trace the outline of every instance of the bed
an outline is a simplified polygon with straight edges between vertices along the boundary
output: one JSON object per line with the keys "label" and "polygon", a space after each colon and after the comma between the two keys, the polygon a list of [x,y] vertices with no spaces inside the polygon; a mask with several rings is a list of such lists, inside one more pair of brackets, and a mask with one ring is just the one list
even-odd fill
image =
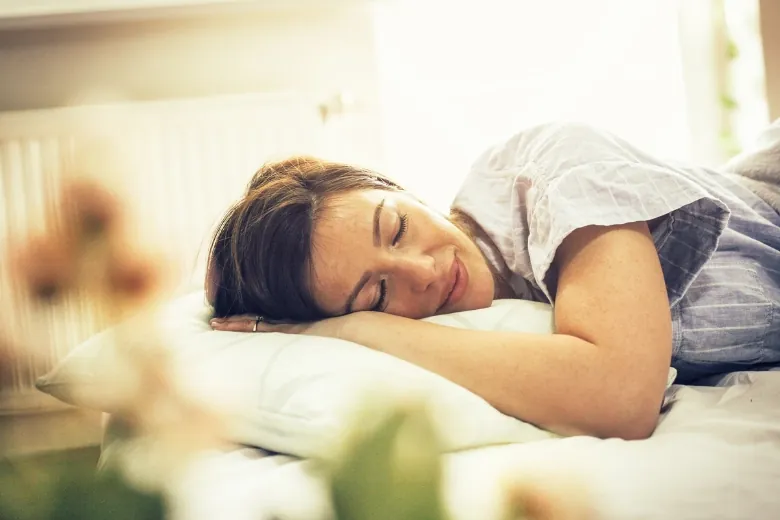
{"label": "bed", "polygon": [[[507,477],[552,478],[553,486],[563,478],[585,490],[592,517],[608,520],[668,520],[780,518],[780,370],[732,373],[706,382],[707,386],[672,385],[666,392],[661,419],[652,438],[642,441],[603,440],[587,437],[574,437],[469,449],[444,456],[445,479],[443,496],[454,520],[501,519]],[[329,498],[322,481],[311,462],[247,447],[237,447],[233,450],[205,455],[173,489],[176,517],[186,520],[205,518],[326,519],[330,514]],[[751,187],[780,212],[780,119],[760,137],[757,147],[733,159],[724,168],[744,178]]]}
{"label": "bed", "polygon": [[[780,518],[780,371],[730,373],[711,387],[673,385],[667,392],[662,417],[654,436],[644,441],[601,440],[588,437],[575,437],[473,449],[444,456],[445,477],[444,496],[453,520],[499,520],[502,509],[504,484],[508,477],[563,478],[580,486],[586,493],[594,518],[609,520],[730,519]],[[248,447],[239,447],[203,454],[180,480],[170,485],[174,517],[183,520],[234,519],[324,520],[330,518],[329,498],[312,462]]]}

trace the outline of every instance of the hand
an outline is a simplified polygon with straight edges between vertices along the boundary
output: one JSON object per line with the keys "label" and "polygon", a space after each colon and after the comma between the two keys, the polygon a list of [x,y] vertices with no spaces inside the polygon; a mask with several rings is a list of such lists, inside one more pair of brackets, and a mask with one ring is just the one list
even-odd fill
{"label": "hand", "polygon": [[290,334],[298,334],[343,339],[343,328],[347,321],[357,320],[360,313],[345,315],[314,322],[300,323],[280,323],[268,322],[253,315],[238,315],[225,318],[215,318],[210,321],[211,328],[216,331],[253,332],[276,332]]}

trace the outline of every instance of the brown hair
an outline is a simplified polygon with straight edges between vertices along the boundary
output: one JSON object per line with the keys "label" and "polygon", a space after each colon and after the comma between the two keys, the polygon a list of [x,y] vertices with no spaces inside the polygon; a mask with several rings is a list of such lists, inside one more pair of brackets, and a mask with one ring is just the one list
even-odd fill
{"label": "brown hair", "polygon": [[241,314],[255,314],[277,321],[311,321],[327,317],[313,299],[308,284],[312,277],[311,268],[312,233],[325,201],[335,195],[357,190],[375,189],[398,191],[403,190],[398,184],[375,172],[350,165],[301,156],[266,164],[254,175],[243,198],[230,208],[219,224],[211,245],[206,279],[207,295],[217,317]]}

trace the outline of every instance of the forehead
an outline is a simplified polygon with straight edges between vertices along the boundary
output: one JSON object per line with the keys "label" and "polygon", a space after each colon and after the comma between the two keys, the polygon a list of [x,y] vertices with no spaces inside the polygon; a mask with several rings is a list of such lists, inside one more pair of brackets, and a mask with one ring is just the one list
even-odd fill
{"label": "forehead", "polygon": [[392,196],[393,192],[381,190],[360,190],[358,191],[352,191],[330,197],[325,203],[319,216],[315,228],[320,223],[326,224],[335,220],[349,219],[360,216],[367,211],[372,213],[378,204]]}
{"label": "forehead", "polygon": [[325,248],[329,249],[343,242],[352,246],[352,233],[368,233],[373,234],[374,219],[378,205],[383,204],[387,205],[391,200],[392,192],[377,190],[363,190],[350,192],[336,196],[326,201],[321,210],[313,227],[313,242],[316,249]]}
{"label": "forehead", "polygon": [[334,314],[342,313],[345,302],[371,262],[371,258],[378,253],[373,243],[374,218],[377,206],[385,199],[387,207],[395,193],[381,190],[353,191],[328,200],[314,225],[312,241],[312,266],[313,278],[310,284],[314,298],[323,309]]}

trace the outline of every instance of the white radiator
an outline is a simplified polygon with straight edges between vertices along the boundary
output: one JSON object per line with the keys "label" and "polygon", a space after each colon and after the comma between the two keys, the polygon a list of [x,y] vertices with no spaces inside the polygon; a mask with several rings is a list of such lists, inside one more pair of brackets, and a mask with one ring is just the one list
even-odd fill
{"label": "white radiator", "polygon": [[[202,269],[202,254],[198,270],[195,259],[208,241],[209,232],[225,208],[240,195],[251,176],[264,161],[296,153],[320,154],[324,136],[322,119],[316,104],[297,95],[263,95],[140,103],[106,107],[80,107],[0,114],[0,254],[5,258],[10,238],[42,229],[45,209],[52,204],[61,179],[73,164],[75,149],[95,131],[83,123],[111,116],[112,130],[120,130],[121,140],[137,161],[121,175],[108,168],[105,181],[119,185],[138,221],[134,230],[144,241],[164,246],[166,253],[174,258],[183,281]],[[5,389],[0,395],[0,412],[41,406],[33,385],[35,378],[101,327],[101,319],[87,313],[76,300],[67,302],[57,314],[32,315],[19,306],[3,306],[0,324],[7,335],[32,342],[44,361],[34,368],[24,361],[14,366],[0,367]],[[0,295],[19,294],[4,262],[0,266]]]}

